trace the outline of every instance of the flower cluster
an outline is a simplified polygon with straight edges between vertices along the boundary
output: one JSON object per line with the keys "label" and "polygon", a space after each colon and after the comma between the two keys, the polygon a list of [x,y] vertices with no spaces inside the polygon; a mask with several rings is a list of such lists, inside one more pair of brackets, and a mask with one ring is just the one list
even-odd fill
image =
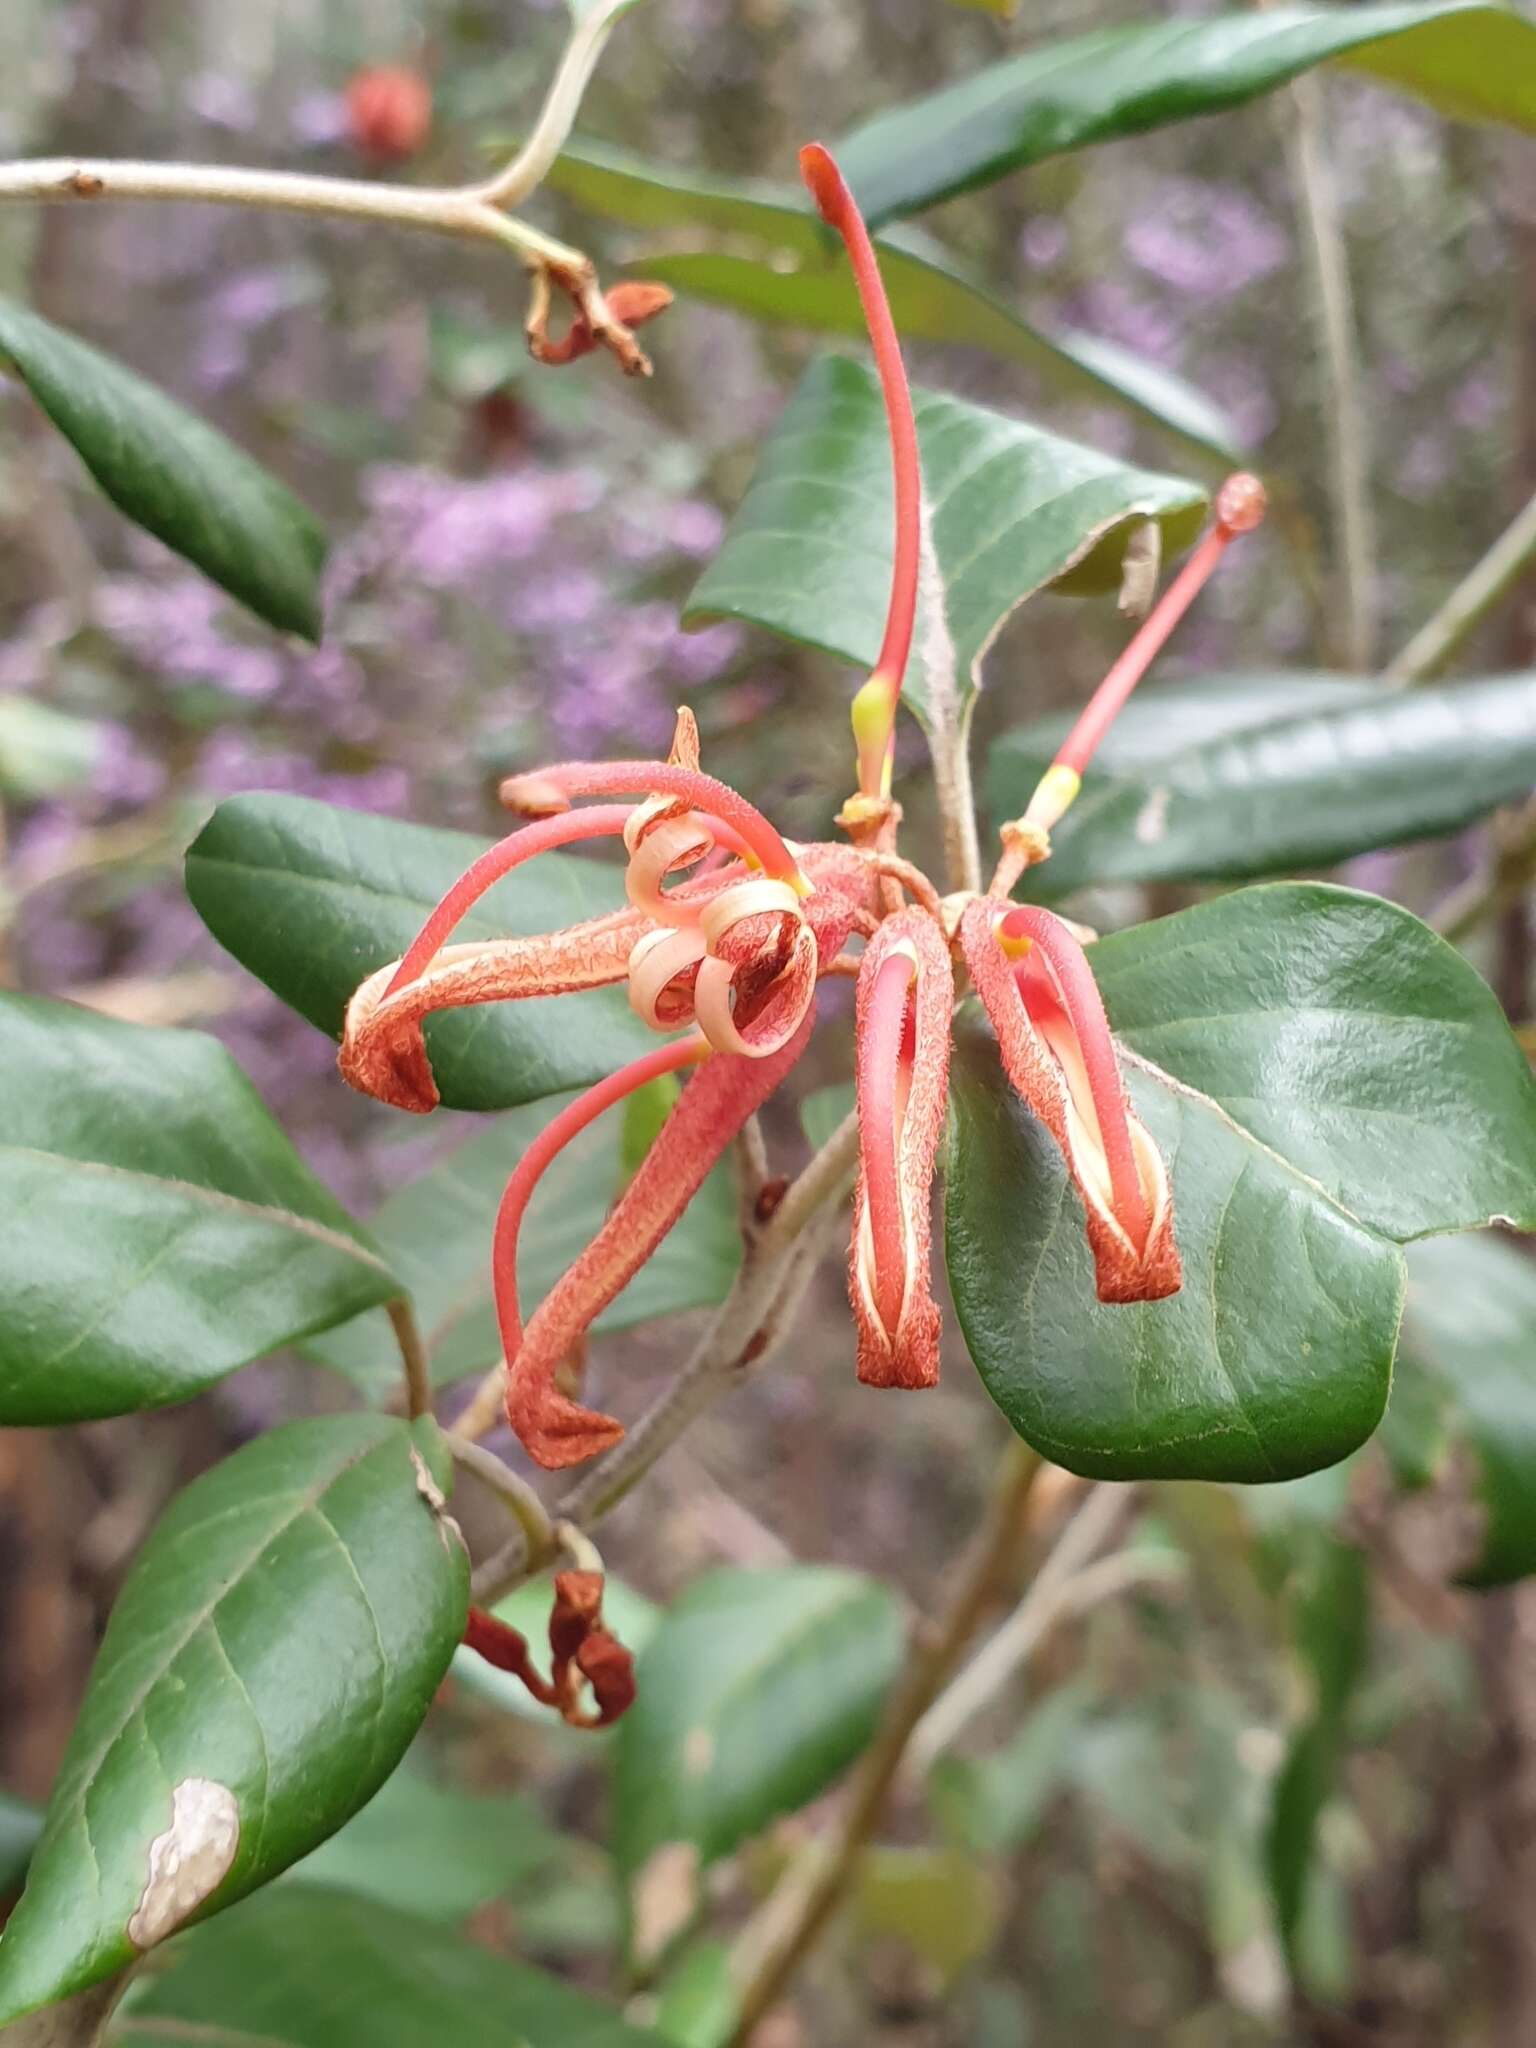
{"label": "flower cluster", "polygon": [[[893,450],[897,540],[886,636],[874,671],[853,702],[860,786],[840,817],[852,843],[788,844],[748,800],[701,770],[695,722],[682,711],[668,760],[568,763],[510,780],[502,798],[530,821],[483,855],[442,900],[405,956],[374,973],[353,996],[339,1061],[351,1085],[407,1111],[429,1112],[439,1101],[422,1030],[425,1017],[441,1009],[617,985],[664,1042],[558,1113],[516,1166],[499,1207],[492,1253],[510,1424],[532,1456],[548,1468],[583,1462],[618,1441],[621,1423],[578,1402],[561,1384],[561,1369],[596,1318],[654,1251],[741,1128],[783,1082],[810,1040],[822,979],[856,976],[856,1077],[860,1159],[849,1273],[860,1379],[875,1385],[920,1389],[938,1379],[941,1317],[931,1289],[930,1198],[946,1102],[952,1014],[962,972],[987,1010],[1009,1081],[1055,1139],[1079,1195],[1102,1301],[1157,1301],[1182,1284],[1168,1174],[1152,1139],[1128,1107],[1114,1044],[1082,942],[1067,921],[1011,896],[1073,798],[1104,731],[1231,540],[1262,517],[1263,491],[1252,477],[1231,478],[1218,497],[1215,522],[1088,704],[1022,817],[1003,828],[1003,852],[989,889],[945,898],[895,851],[899,812],[890,795],[894,718],[911,645],[921,543],[922,485],[911,401],[873,247],[847,187],[827,151],[809,146],[801,165],[817,206],[848,246],[885,393]],[[540,1178],[558,1152],[599,1114],[659,1075],[688,1069],[692,1076],[642,1165],[589,1247],[525,1323],[516,1285],[519,1231]],[[454,928],[493,883],[546,850],[600,837],[623,838],[627,907],[552,935],[453,944]]]}

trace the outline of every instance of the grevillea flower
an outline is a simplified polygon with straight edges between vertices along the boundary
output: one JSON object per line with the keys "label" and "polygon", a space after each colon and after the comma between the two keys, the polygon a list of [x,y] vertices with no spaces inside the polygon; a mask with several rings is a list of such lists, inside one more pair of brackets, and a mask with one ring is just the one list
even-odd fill
{"label": "grevillea flower", "polygon": [[[573,1570],[557,1573],[554,1582],[555,1597],[548,1627],[552,1675],[547,1682],[535,1666],[527,1639],[518,1630],[482,1609],[471,1607],[464,1642],[492,1665],[517,1677],[538,1703],[555,1708],[569,1725],[588,1729],[609,1726],[627,1711],[635,1696],[633,1656],[603,1624],[604,1574],[594,1570]],[[591,1687],[593,1710],[585,1708],[582,1682]]]}
{"label": "grevillea flower", "polygon": [[[891,428],[896,508],[895,564],[886,633],[874,670],[853,701],[859,788],[842,817],[855,844],[790,845],[746,798],[701,771],[696,724],[681,711],[669,760],[564,764],[510,780],[502,799],[530,821],[479,858],[436,907],[407,953],[362,984],[348,1009],[339,1063],[352,1085],[406,1110],[427,1112],[439,1101],[422,1027],[436,1010],[624,984],[635,1012],[665,1041],[561,1110],[518,1161],[497,1215],[491,1259],[511,1425],[534,1459],[551,1468],[583,1461],[615,1443],[622,1424],[576,1400],[559,1382],[591,1324],[651,1256],[728,1146],[796,1065],[814,1030],[817,984],[827,973],[857,973],[855,1068],[860,1161],[849,1272],[860,1379],[883,1387],[923,1388],[939,1377],[940,1315],[931,1290],[931,1190],[946,1104],[957,957],[991,1018],[1007,1078],[1057,1142],[1080,1199],[1102,1301],[1157,1301],[1181,1285],[1168,1174],[1151,1138],[1128,1107],[1114,1044],[1084,949],[1063,919],[1009,897],[1072,800],[1104,731],[1231,540],[1262,516],[1263,491],[1253,478],[1230,478],[1217,499],[1215,523],[1090,701],[1022,817],[1003,828],[1003,855],[988,891],[946,899],[894,850],[899,811],[889,796],[893,732],[915,615],[922,509],[918,445],[900,352],[868,233],[830,155],[813,144],[801,164],[819,211],[847,242],[869,326]],[[692,1075],[648,1153],[594,1240],[525,1322],[515,1270],[521,1226],[549,1163],[600,1114],[659,1075]],[[605,836],[624,841],[626,908],[541,937],[451,943],[463,915],[502,877],[547,850]],[[471,1636],[492,1657],[517,1655],[481,1618]],[[851,938],[865,941],[860,961],[843,951]],[[566,1664],[594,1675],[573,1650]]]}

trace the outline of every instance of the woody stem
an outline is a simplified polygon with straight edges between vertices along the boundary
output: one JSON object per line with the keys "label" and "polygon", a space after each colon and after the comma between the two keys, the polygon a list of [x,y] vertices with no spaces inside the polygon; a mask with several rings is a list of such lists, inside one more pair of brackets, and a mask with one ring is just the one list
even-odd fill
{"label": "woody stem", "polygon": [[731,1975],[739,1987],[737,2020],[728,2048],[747,2048],[759,2023],[784,1994],[801,1962],[822,1934],[854,1880],[864,1850],[881,1817],[913,1732],[956,1666],[1015,1555],[1031,1492],[1042,1464],[1037,1454],[1015,1439],[1002,1456],[986,1521],[955,1574],[953,1596],[930,1643],[916,1651],[887,1705],[880,1728],[856,1769],[841,1813],[828,1836],[791,1868],[739,1939],[731,1960]]}
{"label": "woody stem", "polygon": [[412,1421],[430,1413],[432,1402],[430,1370],[426,1348],[412,1302],[403,1296],[388,1304],[388,1313],[401,1356],[405,1381],[407,1414]]}

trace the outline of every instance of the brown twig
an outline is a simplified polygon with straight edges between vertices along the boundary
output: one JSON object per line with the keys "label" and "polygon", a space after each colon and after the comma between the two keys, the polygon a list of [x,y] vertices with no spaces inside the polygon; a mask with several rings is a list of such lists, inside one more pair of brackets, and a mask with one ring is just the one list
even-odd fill
{"label": "brown twig", "polygon": [[760,2022],[782,1996],[803,1959],[817,1941],[853,1882],[864,1850],[880,1818],[913,1731],[953,1671],[1015,1553],[1030,1494],[1042,1463],[1036,1454],[1015,1440],[1004,1453],[987,1518],[955,1575],[953,1597],[931,1641],[918,1647],[891,1697],[876,1737],[856,1768],[841,1814],[828,1837],[792,1867],[738,1941],[731,1970],[740,1986],[737,2023],[728,2048],[746,2048]]}

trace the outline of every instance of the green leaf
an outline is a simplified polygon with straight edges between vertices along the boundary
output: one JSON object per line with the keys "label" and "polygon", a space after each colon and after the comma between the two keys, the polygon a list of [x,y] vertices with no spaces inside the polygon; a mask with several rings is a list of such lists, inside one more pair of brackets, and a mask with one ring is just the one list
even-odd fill
{"label": "green leaf", "polygon": [[528,1886],[558,1856],[561,1839],[546,1826],[534,1805],[524,1799],[442,1786],[406,1763],[353,1820],[290,1872],[290,1881],[325,1886],[445,1924],[462,1922],[481,1907]]}
{"label": "green leaf", "polygon": [[[533,1138],[570,1097],[526,1106],[499,1118],[435,1167],[388,1198],[371,1220],[372,1234],[413,1298],[427,1345],[433,1381],[443,1385],[488,1370],[502,1358],[493,1297],[490,1248],[496,1210],[507,1179]],[[521,1235],[519,1259],[520,1296],[529,1305],[539,1301],[596,1235],[624,1183],[620,1162],[621,1118],[602,1119],[561,1153],[542,1180]],[[741,1242],[729,1169],[719,1168],[657,1251],[594,1327],[598,1332],[622,1330],[681,1310],[717,1304],[726,1297],[740,1261]],[[356,1319],[305,1346],[308,1355],[343,1373],[371,1399],[386,1399],[398,1384],[399,1366],[388,1322],[382,1313]]]}
{"label": "green leaf", "polygon": [[42,1828],[43,1815],[38,1810],[0,1792],[0,1901],[19,1888]]}
{"label": "green leaf", "polygon": [[739,2018],[739,1993],[731,1972],[731,1952],[724,1942],[703,1940],[685,1949],[657,1989],[656,2031],[677,2048],[726,2048]]}
{"label": "green leaf", "polygon": [[[554,1734],[562,1731],[549,1709],[535,1702],[517,1677],[497,1669],[465,1647],[455,1654],[453,1669],[456,1680],[483,1699]],[[662,1619],[662,1610],[611,1572],[604,1582],[604,1617],[607,1628],[637,1657],[653,1637]],[[550,1576],[546,1573],[516,1589],[490,1611],[523,1634],[533,1648],[541,1667],[547,1662],[548,1626],[554,1595]],[[584,1747],[592,1743],[595,1731],[584,1731],[571,1739]],[[605,1738],[611,1731],[603,1730],[598,1739]]]}
{"label": "green leaf", "polygon": [[[1149,518],[1158,520],[1167,552],[1183,547],[1198,529],[1207,498],[1199,485],[1140,470],[1004,415],[919,387],[914,397],[933,541],[944,592],[944,618],[921,602],[904,696],[922,719],[946,696],[964,707],[979,686],[979,663],[1004,622],[1025,599],[1049,583],[1075,590],[1115,588],[1130,531]],[[685,624],[723,616],[748,621],[867,669],[878,655],[889,596],[893,532],[889,445],[878,381],[863,365],[832,356],[812,364],[768,443],[723,544],[692,593]]]}
{"label": "green leaf", "polygon": [[103,751],[104,727],[97,721],[69,714],[23,695],[0,695],[0,792],[28,799],[56,796],[87,783],[97,768]]}
{"label": "green leaf", "polygon": [[856,1092],[853,1082],[833,1084],[813,1091],[801,1102],[799,1111],[802,1128],[813,1150],[818,1150],[826,1144],[856,1107]]}
{"label": "green leaf", "polygon": [[667,1613],[639,1661],[637,1702],[620,1724],[615,1744],[613,1852],[629,1893],[637,1951],[653,1959],[689,1921],[697,1904],[699,1873],[774,1819],[816,1798],[866,1746],[903,1653],[903,1630],[890,1589],[859,1575],[828,1567],[798,1565],[759,1571],[720,1568],[695,1581]]}
{"label": "green leaf", "polygon": [[1476,1455],[1485,1520],[1478,1555],[1461,1577],[1475,1587],[1505,1584],[1536,1571],[1536,1266],[1520,1247],[1492,1234],[1414,1245],[1409,1257],[1409,1284],[1403,1348],[1432,1380],[1446,1402],[1446,1424]]}
{"label": "green leaf", "polygon": [[53,1425],[180,1402],[276,1346],[333,1324],[400,1293],[399,1284],[378,1252],[302,1162],[228,1052],[204,1034],[131,1025],[43,998],[0,997],[0,1062],[6,1074],[7,1108],[0,1174],[8,1224],[0,1242],[0,1423]]}
{"label": "green leaf", "polygon": [[861,1858],[849,1908],[855,1934],[868,1941],[898,1940],[932,1970],[944,1986],[950,1987],[963,1971],[985,1958],[997,1937],[1003,1912],[998,1874],[954,1847],[874,1845]]}
{"label": "green leaf", "polygon": [[872,226],[927,207],[1056,154],[1242,105],[1318,64],[1335,59],[1413,91],[1450,115],[1536,130],[1536,26],[1509,8],[1473,0],[1427,0],[1427,4],[1395,4],[1336,6],[1279,5],[1260,14],[1145,22],[1038,45],[912,102],[890,108],[843,140],[838,157]]}
{"label": "green leaf", "polygon": [[1348,1704],[1363,1671],[1369,1646],[1370,1590],[1368,1567],[1361,1552],[1327,1534],[1314,1535],[1301,1562],[1294,1599],[1294,1629],[1298,1654],[1311,1693],[1310,1710],[1295,1734],[1274,1787],[1267,1844],[1267,1864],[1281,1938],[1294,1959],[1313,1872],[1319,1821],[1334,1789],[1346,1747]]}
{"label": "green leaf", "polygon": [[312,1886],[280,1886],[175,1946],[166,1969],[135,1987],[107,2035],[110,2048],[279,2048],[522,2048],[658,2048],[659,2036],[630,2026],[614,2010],[550,1977],[419,1918]]}
{"label": "green leaf", "polygon": [[990,1031],[972,1005],[958,1025],[947,1199],[948,1267],[960,1320],[985,1384],[1015,1429],[1048,1456],[1090,1476],[1275,1480],[1338,1461],[1374,1429],[1386,1400],[1404,1281],[1398,1241],[1506,1217],[1536,1220],[1536,1085],[1491,993],[1459,956],[1399,906],[1325,885],[1274,885],[1248,890],[1098,942],[1090,956],[1127,1063],[1129,1092],[1170,1168],[1185,1286],[1167,1302],[1111,1307],[1096,1302],[1079,1201],[1053,1145],[1003,1081]]}
{"label": "green leaf", "polygon": [[113,1975],[188,1919],[228,1906],[308,1853],[367,1802],[400,1761],[438,1687],[466,1621],[469,1569],[461,1538],[440,1507],[450,1463],[436,1426],[357,1414],[290,1423],[252,1442],[183,1491],[157,1525],[119,1594],[52,1797],[24,1896],[0,1941],[0,2025]]}
{"label": "green leaf", "polygon": [[0,298],[0,368],[11,365],[56,427],[69,440],[107,496],[130,520],[149,531],[269,623],[315,641],[321,636],[321,578],[326,552],[325,535],[310,511],[280,482],[227,439],[122,365],[13,301]]}
{"label": "green leaf", "polygon": [[[718,177],[704,178],[585,142],[564,151],[546,181],[586,208],[642,229],[714,230],[739,244],[734,250],[647,250],[629,266],[636,272],[671,285],[683,296],[729,307],[757,319],[864,339],[865,323],[840,244],[821,226],[800,189]],[[1229,464],[1239,451],[1234,429],[1222,410],[1187,381],[1095,336],[1068,329],[1049,334],[1024,321],[1009,304],[965,272],[952,255],[926,237],[904,232],[880,241],[880,263],[898,330],[907,338],[983,349],[1038,374],[1054,390],[1117,406],[1172,433],[1207,459]],[[761,245],[752,256],[738,248],[745,237]]]}
{"label": "green leaf", "polygon": [[[411,825],[298,797],[251,794],[222,803],[187,853],[187,893],[210,930],[230,953],[308,1020],[338,1038],[349,996],[370,973],[403,953],[440,897],[487,845],[473,836]],[[444,1102],[448,1107],[482,1110],[509,1108],[598,1080],[656,1043],[617,989],[472,1008],[430,1019],[425,1034]],[[622,884],[616,868],[552,852],[507,878],[484,897],[459,928],[458,940],[551,931],[618,907]]]}
{"label": "green leaf", "polygon": [[[1083,792],[1055,834],[1051,861],[1030,875],[1029,892],[1048,901],[1093,883],[1237,878],[1329,864],[1363,851],[1452,831],[1527,790],[1536,776],[1536,672],[1411,691],[1348,677],[1258,673],[1148,689],[1134,697],[1087,772]],[[1068,712],[1009,733],[989,751],[988,800],[998,820],[1020,814],[1072,721]]]}

